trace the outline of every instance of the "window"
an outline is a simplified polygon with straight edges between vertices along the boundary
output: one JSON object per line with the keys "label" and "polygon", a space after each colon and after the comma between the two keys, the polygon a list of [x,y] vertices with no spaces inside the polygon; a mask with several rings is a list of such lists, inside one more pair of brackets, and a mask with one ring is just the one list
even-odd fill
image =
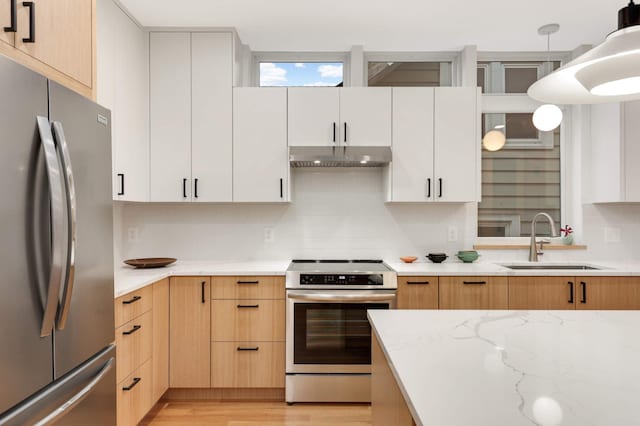
{"label": "window", "polygon": [[342,86],[344,78],[344,67],[342,62],[259,62],[259,84],[262,87],[279,86]]}
{"label": "window", "polygon": [[478,62],[477,78],[478,84],[482,89],[482,93],[501,94],[521,94],[526,93],[531,84],[551,71],[557,69],[560,65],[559,61],[548,62],[544,61],[489,61],[485,62]]}
{"label": "window", "polygon": [[532,118],[534,113],[493,113],[491,114],[483,114],[482,121],[482,135],[493,129],[500,129],[505,133],[506,139],[505,149],[512,149],[516,148],[525,149],[553,149],[554,145],[552,132],[542,132],[535,128]]}
{"label": "window", "polygon": [[451,86],[452,72],[452,66],[451,62],[426,62],[422,61],[410,62],[379,61],[373,62],[368,62],[368,86],[392,86],[396,87],[401,86],[407,86],[411,87],[420,86],[432,87],[443,86]]}

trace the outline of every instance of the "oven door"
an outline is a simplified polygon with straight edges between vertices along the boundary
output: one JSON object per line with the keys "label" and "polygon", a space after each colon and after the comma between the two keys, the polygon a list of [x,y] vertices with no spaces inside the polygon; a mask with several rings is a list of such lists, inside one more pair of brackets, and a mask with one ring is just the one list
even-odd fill
{"label": "oven door", "polygon": [[367,309],[395,309],[396,290],[366,290],[354,291],[336,290],[332,291],[316,290],[288,290],[287,295],[286,354],[286,373],[371,373],[371,329],[367,317]]}

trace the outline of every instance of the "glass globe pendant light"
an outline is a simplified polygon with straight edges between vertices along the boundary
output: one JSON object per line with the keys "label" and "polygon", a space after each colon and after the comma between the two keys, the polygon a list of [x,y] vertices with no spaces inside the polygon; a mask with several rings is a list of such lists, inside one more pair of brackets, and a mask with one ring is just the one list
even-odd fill
{"label": "glass globe pendant light", "polygon": [[[534,112],[532,121],[536,128],[541,131],[551,131],[557,128],[561,124],[563,117],[562,110],[557,105],[551,104],[545,104],[538,107]],[[550,47],[550,35],[558,31],[560,26],[557,24],[548,24],[538,28],[538,34],[547,36],[547,59],[551,69],[551,62],[549,57]]]}
{"label": "glass globe pendant light", "polygon": [[506,136],[502,131],[494,129],[486,133],[482,140],[483,147],[488,151],[497,151],[501,149],[505,145],[506,141]]}

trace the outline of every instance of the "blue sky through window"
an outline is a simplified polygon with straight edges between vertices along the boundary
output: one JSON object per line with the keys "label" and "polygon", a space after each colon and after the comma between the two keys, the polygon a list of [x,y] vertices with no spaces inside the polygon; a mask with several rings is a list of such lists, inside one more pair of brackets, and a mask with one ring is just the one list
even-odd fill
{"label": "blue sky through window", "polygon": [[260,86],[335,86],[343,81],[343,64],[338,62],[260,62]]}

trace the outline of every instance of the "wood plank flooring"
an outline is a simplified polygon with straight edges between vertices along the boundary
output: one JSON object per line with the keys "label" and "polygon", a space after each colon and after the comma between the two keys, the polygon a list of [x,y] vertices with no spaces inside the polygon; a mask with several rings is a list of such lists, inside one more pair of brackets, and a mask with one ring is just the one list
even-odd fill
{"label": "wood plank flooring", "polygon": [[168,401],[158,403],[140,424],[144,426],[243,426],[259,425],[264,426],[308,426],[312,425],[323,426],[340,425],[345,426],[371,426],[371,406],[363,404],[295,404],[290,406],[283,402],[220,402],[198,401]]}

